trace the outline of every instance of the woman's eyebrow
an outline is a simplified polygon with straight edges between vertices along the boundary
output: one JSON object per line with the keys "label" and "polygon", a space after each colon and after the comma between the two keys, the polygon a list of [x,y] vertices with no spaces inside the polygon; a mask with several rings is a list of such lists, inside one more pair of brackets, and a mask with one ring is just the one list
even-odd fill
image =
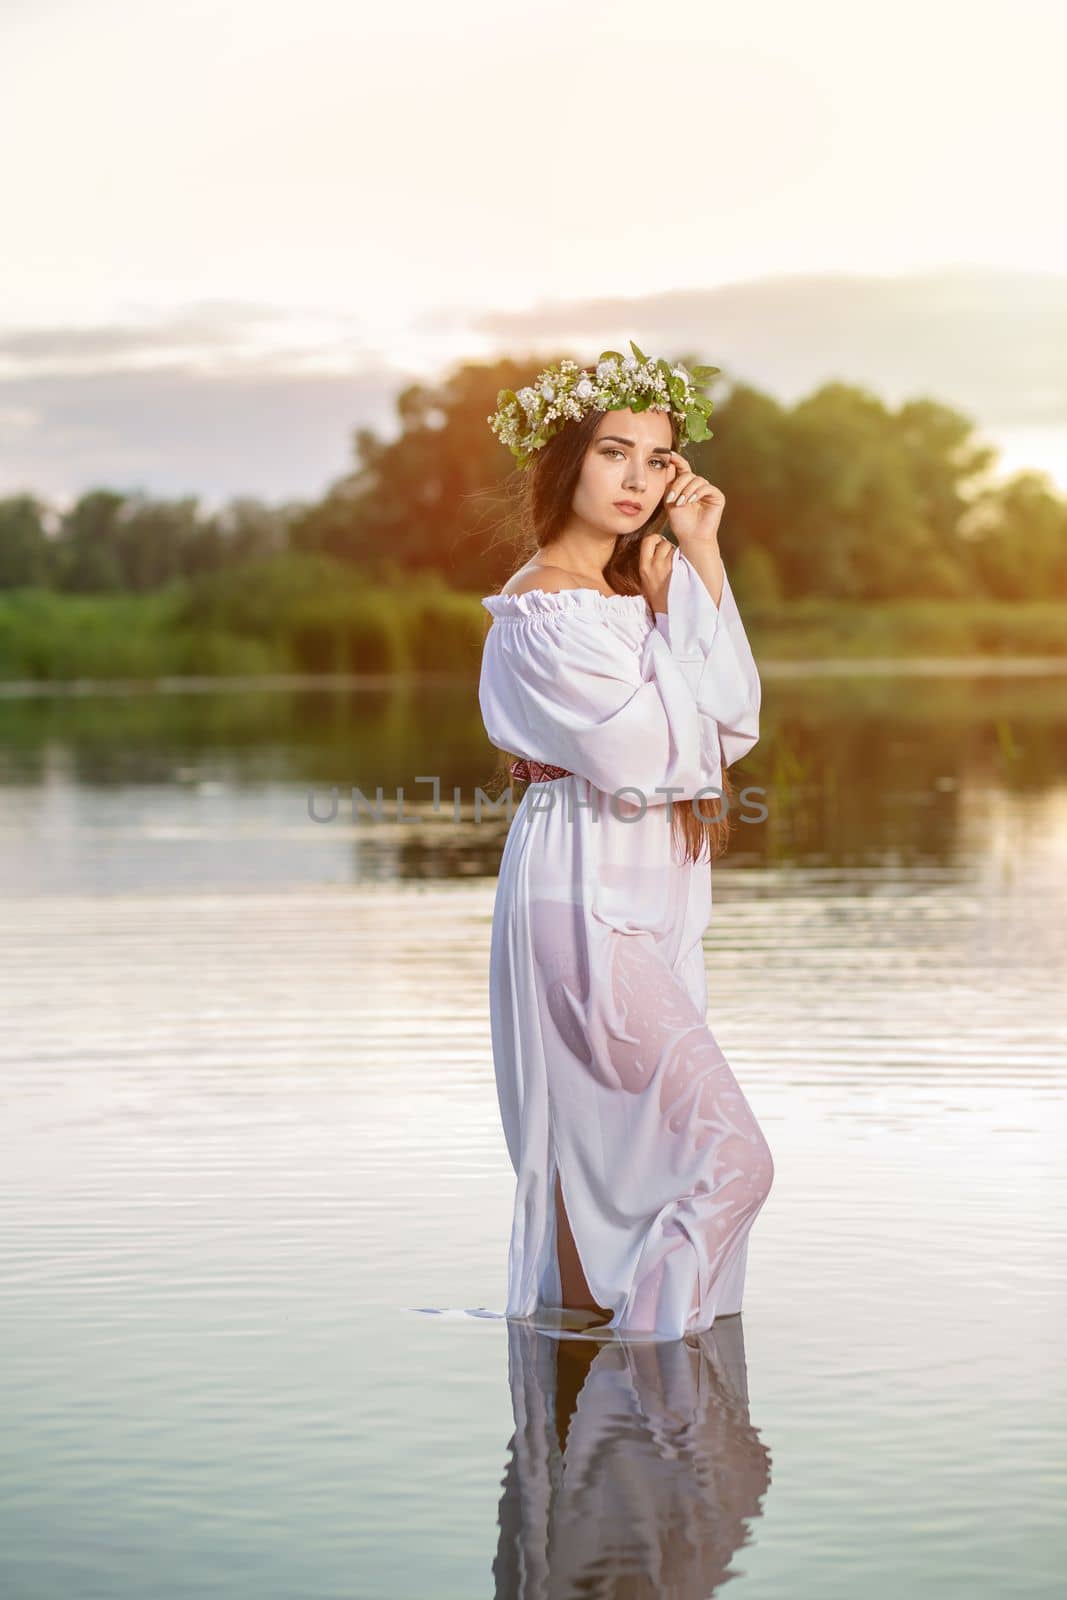
{"label": "woman's eyebrow", "polygon": [[[598,442],[613,441],[629,446],[634,446],[635,440],[613,435],[602,435]],[[649,452],[652,454],[671,454],[670,447],[655,447]]]}

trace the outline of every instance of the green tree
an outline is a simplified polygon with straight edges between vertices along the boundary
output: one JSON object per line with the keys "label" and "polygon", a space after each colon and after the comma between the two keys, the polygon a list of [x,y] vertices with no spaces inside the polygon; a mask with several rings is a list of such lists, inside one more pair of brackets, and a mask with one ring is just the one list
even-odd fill
{"label": "green tree", "polygon": [[126,499],[125,494],[98,488],[84,493],[63,516],[56,551],[57,586],[66,591],[84,593],[119,591],[124,587],[121,554],[120,513]]}
{"label": "green tree", "polygon": [[213,524],[222,538],[226,561],[258,560],[268,556],[281,554],[289,548],[292,528],[310,509],[301,503],[291,503],[273,507],[255,497],[242,496],[231,499],[213,519]]}
{"label": "green tree", "polygon": [[1067,507],[1055,494],[1046,473],[1023,471],[988,489],[974,502],[963,522],[965,545],[978,588],[992,597],[1018,600],[1067,598]]}
{"label": "green tree", "polygon": [[46,585],[50,574],[49,545],[44,523],[45,505],[31,494],[17,494],[0,500],[0,589]]}
{"label": "green tree", "polygon": [[399,433],[390,441],[364,428],[354,435],[355,466],[294,528],[295,547],[357,562],[371,576],[385,578],[391,574],[439,571],[456,587],[474,589],[490,581],[486,547],[492,533],[501,529],[507,518],[509,501],[503,485],[514,469],[512,459],[487,426],[487,417],[495,409],[498,389],[523,383],[541,363],[540,358],[492,364],[465,364],[437,385],[411,384],[396,399]]}
{"label": "green tree", "polygon": [[989,453],[967,443],[973,424],[966,418],[930,401],[912,401],[894,414],[875,394],[853,385],[831,382],[797,404],[788,417],[784,453],[790,514],[775,533],[775,552],[787,592],[866,600],[902,596],[965,594],[970,580],[958,537],[959,519],[967,503],[964,491],[967,480],[988,463]]}
{"label": "green tree", "polygon": [[112,538],[118,561],[123,588],[137,592],[146,592],[160,588],[186,572],[188,555],[195,545],[200,525],[197,498],[187,497],[173,501],[161,500],[138,494],[128,498],[120,510]]}

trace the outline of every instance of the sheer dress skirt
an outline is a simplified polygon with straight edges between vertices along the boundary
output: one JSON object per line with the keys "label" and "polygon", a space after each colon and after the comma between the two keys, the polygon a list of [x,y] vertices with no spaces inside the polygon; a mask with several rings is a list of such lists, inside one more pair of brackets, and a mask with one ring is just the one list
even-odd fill
{"label": "sheer dress skirt", "polygon": [[[706,1021],[707,985],[701,936],[711,907],[709,867],[674,863],[663,851],[663,809],[627,829],[596,809],[597,796],[581,778],[571,776],[530,786],[514,817],[501,861],[491,945],[489,1006],[501,1117],[518,1182],[508,1256],[508,1316],[525,1317],[562,1304],[554,1198],[557,1170],[568,1222],[592,1297],[612,1314],[606,1329],[669,1338],[712,1327],[715,1318],[741,1310],[750,1229],[772,1186],[771,1151],[750,1106]],[[562,802],[567,785],[592,804],[568,816]],[[660,830],[659,843],[649,851],[652,829]],[[551,789],[555,805],[539,811]]]}

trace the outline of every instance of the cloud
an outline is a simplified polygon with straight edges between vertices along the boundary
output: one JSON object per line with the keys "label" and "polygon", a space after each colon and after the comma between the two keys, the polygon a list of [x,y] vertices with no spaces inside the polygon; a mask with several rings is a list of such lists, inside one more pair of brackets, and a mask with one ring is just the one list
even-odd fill
{"label": "cloud", "polygon": [[997,269],[963,268],[892,277],[844,273],[814,273],[759,279],[710,289],[690,288],[644,297],[565,301],[479,316],[471,327],[499,347],[569,343],[584,360],[632,335],[645,351],[692,349],[704,360],[792,402],[826,380],[840,379],[866,385],[893,405],[918,393],[946,401],[986,424],[1067,422],[1067,276]]}
{"label": "cloud", "polygon": [[89,487],[137,488],[162,496],[196,495],[211,505],[238,494],[256,494],[269,500],[315,498],[351,464],[350,434],[358,423],[390,432],[398,374],[373,372],[350,375],[258,371],[253,374],[198,374],[173,366],[137,371],[32,376],[0,384],[0,492],[32,491],[62,503]]}
{"label": "cloud", "polygon": [[79,364],[87,360],[100,364],[173,347],[231,349],[252,331],[284,321],[288,314],[276,308],[232,301],[206,301],[144,323],[116,324],[85,327],[63,326],[0,330],[0,358],[22,370],[39,365]]}
{"label": "cloud", "polygon": [[271,499],[315,498],[351,464],[350,437],[357,424],[388,431],[395,427],[393,396],[410,378],[359,337],[353,321],[306,307],[280,306],[229,299],[206,299],[165,313],[89,327],[54,325],[0,330],[0,494],[28,490],[62,503],[88,488],[104,485],[162,495],[198,495],[207,506],[244,493]]}

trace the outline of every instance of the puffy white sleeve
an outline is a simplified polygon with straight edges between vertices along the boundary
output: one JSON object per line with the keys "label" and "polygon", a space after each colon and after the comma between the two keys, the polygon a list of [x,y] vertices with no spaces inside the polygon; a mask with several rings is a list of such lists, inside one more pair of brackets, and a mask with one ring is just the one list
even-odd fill
{"label": "puffy white sleeve", "polygon": [[757,666],[742,622],[726,567],[723,563],[723,585],[718,606],[714,604],[703,580],[680,551],[672,564],[667,613],[656,613],[656,625],[691,687],[702,716],[716,721],[725,766],[730,766],[758,743],[762,692]]}
{"label": "puffy white sleeve", "polygon": [[679,552],[673,566],[664,626],[649,626],[646,603],[639,597],[605,597],[590,589],[488,597],[481,602],[494,616],[483,650],[478,698],[487,735],[495,746],[574,772],[605,792],[637,789],[649,806],[692,797],[721,785],[722,766],[738,759],[758,741],[759,677],[726,586],[718,609],[697,573]]}

